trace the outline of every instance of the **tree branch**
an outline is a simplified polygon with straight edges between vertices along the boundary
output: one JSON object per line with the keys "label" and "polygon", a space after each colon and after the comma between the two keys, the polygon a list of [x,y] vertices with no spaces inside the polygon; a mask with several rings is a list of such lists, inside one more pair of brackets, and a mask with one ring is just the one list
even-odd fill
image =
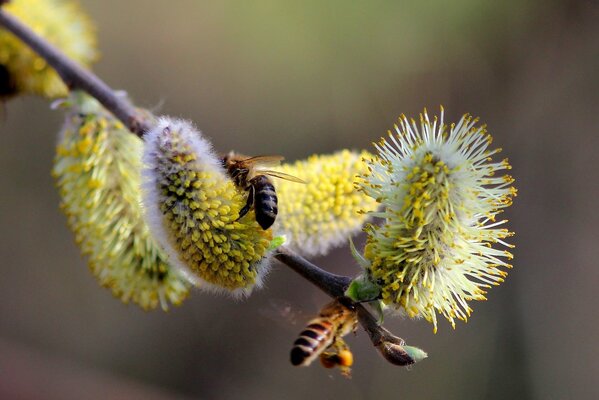
{"label": "tree branch", "polygon": [[94,74],[72,60],[60,50],[45,40],[16,18],[0,8],[0,25],[7,29],[24,42],[40,56],[46,60],[56,71],[68,87],[72,90],[78,89],[86,92],[97,100],[127,126],[130,131],[141,137],[151,126],[151,122],[123,97],[118,95],[104,82]]}
{"label": "tree branch", "polygon": [[296,272],[319,288],[328,295],[334,298],[343,296],[346,288],[351,283],[352,279],[348,277],[332,274],[320,268],[284,246],[280,246],[275,253],[275,258],[292,269]]}
{"label": "tree branch", "polygon": [[[19,38],[43,58],[54,68],[65,83],[72,90],[83,90],[96,99],[128,127],[130,131],[140,137],[152,127],[151,116],[138,110],[123,97],[119,96],[104,82],[92,72],[83,68],[58,49],[39,36],[23,23],[0,8],[0,24]],[[275,258],[295,271],[328,295],[334,298],[342,297],[352,279],[348,277],[332,274],[320,268],[284,246],[275,251]],[[361,304],[353,304],[356,308],[359,321],[369,336],[373,344],[380,350],[382,345],[387,343],[391,340],[401,341],[380,325],[375,317]],[[399,365],[406,365],[415,362],[409,357],[404,364],[390,361]],[[0,7],[4,1],[0,0]],[[385,358],[390,359],[384,354]]]}

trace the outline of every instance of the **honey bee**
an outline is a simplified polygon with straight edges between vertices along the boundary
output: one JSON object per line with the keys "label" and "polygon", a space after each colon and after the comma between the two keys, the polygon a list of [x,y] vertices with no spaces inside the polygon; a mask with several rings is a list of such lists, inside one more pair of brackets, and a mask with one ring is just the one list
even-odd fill
{"label": "honey bee", "polygon": [[260,165],[278,164],[284,158],[281,156],[261,156],[249,157],[232,152],[222,157],[222,163],[228,174],[238,188],[249,192],[245,206],[240,210],[238,220],[246,215],[251,208],[254,207],[256,220],[261,227],[265,230],[272,226],[275,221],[278,211],[278,201],[274,186],[268,176],[299,183],[305,183],[303,180],[281,172],[271,170],[259,169]]}
{"label": "honey bee", "polygon": [[343,375],[350,377],[350,368],[353,363],[353,355],[342,337],[356,329],[357,321],[356,311],[352,307],[337,299],[324,306],[317,317],[311,320],[294,343],[290,355],[291,363],[295,366],[308,366],[319,356],[321,364],[327,368],[339,367]]}

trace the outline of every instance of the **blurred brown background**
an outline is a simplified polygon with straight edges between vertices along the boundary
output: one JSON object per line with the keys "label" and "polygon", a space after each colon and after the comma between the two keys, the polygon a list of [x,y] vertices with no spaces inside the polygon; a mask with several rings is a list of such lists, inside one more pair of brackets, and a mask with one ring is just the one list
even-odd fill
{"label": "blurred brown background", "polygon": [[[298,328],[287,330],[260,315],[271,298],[286,299],[310,314],[325,301],[324,295],[279,264],[268,278],[267,287],[243,303],[195,292],[179,309],[149,313],[122,304],[98,286],[81,258],[57,205],[59,200],[49,172],[61,116],[38,98],[21,98],[6,104],[0,127],[0,398],[38,399],[164,398],[233,399],[399,398],[446,399],[590,399],[599,398],[598,238],[599,144],[599,2],[530,0],[382,1],[229,1],[87,0],[81,2],[97,24],[102,58],[95,69],[112,87],[126,89],[139,105],[194,120],[220,150],[236,149],[249,154],[284,154],[289,160],[342,148],[367,148],[392,125],[400,113],[415,115],[425,107],[435,114],[443,103],[451,120],[466,112],[480,116],[513,164],[519,195],[506,216],[517,233],[514,266],[506,283],[490,292],[489,301],[475,304],[473,318],[453,331],[445,321],[436,336],[427,322],[387,319],[389,327],[408,341],[429,351],[430,358],[410,370],[391,366],[381,359],[362,332],[349,340],[357,358],[352,381],[318,367],[297,370],[288,363],[288,351]],[[346,248],[316,262],[333,271],[351,275],[357,271]]]}

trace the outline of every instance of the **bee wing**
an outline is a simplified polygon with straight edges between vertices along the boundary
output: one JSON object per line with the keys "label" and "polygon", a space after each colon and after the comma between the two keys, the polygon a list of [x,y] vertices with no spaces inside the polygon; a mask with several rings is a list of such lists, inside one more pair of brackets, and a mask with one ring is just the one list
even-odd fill
{"label": "bee wing", "polygon": [[282,299],[274,299],[270,298],[266,307],[259,309],[259,313],[264,317],[293,332],[297,329],[297,327],[302,325],[309,319],[299,306]]}
{"label": "bee wing", "polygon": [[262,174],[294,182],[299,183],[305,184],[308,183],[301,179],[291,175],[277,171],[271,170],[264,170],[260,169],[259,172]]}
{"label": "bee wing", "polygon": [[274,166],[275,165],[279,165],[282,160],[284,160],[284,156],[274,155],[258,155],[260,156],[255,156],[244,159],[241,161],[245,164],[253,164],[270,165]]}

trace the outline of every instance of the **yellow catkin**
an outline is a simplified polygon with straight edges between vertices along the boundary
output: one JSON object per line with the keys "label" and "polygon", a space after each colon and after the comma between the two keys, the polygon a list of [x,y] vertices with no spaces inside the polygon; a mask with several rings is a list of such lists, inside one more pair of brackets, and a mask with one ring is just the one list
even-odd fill
{"label": "yellow catkin", "polygon": [[166,310],[170,304],[178,305],[187,297],[190,286],[184,278],[168,264],[166,256],[151,236],[144,220],[141,205],[141,171],[142,141],[124,128],[122,124],[109,114],[94,100],[80,94],[73,94],[69,101],[70,105],[56,151],[53,172],[61,197],[61,207],[84,255],[88,257],[90,269],[102,286],[109,288],[114,295],[126,303],[133,302],[145,309],[154,309],[159,305]]}
{"label": "yellow catkin", "polygon": [[367,166],[363,159],[371,156],[369,153],[344,150],[328,155],[314,155],[305,160],[283,165],[275,169],[305,180],[306,185],[274,178],[279,204],[279,213],[274,227],[275,235],[286,235],[286,245],[307,256],[325,255],[332,248],[346,244],[350,235],[360,232],[368,216],[364,211],[373,211],[377,205],[376,201],[353,187],[356,175],[366,173]]}
{"label": "yellow catkin", "polygon": [[513,234],[506,229],[497,227],[507,221],[494,222],[497,214],[511,204],[516,191],[512,186],[513,178],[498,172],[511,168],[506,160],[495,162],[490,158],[501,150],[489,150],[491,139],[484,126],[477,126],[478,120],[466,115],[456,124],[446,125],[441,117],[430,120],[426,112],[420,116],[420,125],[402,115],[395,135],[391,134],[376,145],[379,154],[368,160],[370,170],[359,179],[359,185],[364,192],[381,203],[382,209],[376,216],[381,218],[380,224],[367,226],[367,241],[364,256],[370,264],[366,269],[366,276],[380,287],[383,302],[411,317],[424,317],[437,328],[436,312],[441,313],[455,328],[455,319],[467,320],[472,310],[466,303],[471,300],[484,300],[487,289],[502,282],[510,265],[504,260],[513,258],[509,251],[493,248],[495,244],[512,247],[503,240]]}
{"label": "yellow catkin", "polygon": [[[95,31],[89,18],[80,8],[77,2],[72,0],[13,0],[2,7],[6,12],[12,14],[49,42],[54,45],[75,61],[87,67],[98,58]],[[10,96],[19,93],[32,93],[52,98],[66,95],[68,90],[58,75],[47,63],[43,58],[39,56],[10,32],[0,28],[0,97]]]}
{"label": "yellow catkin", "polygon": [[169,253],[172,261],[193,282],[201,288],[230,293],[235,296],[248,295],[254,286],[259,286],[270,264],[266,253],[272,238],[271,230],[264,231],[256,222],[252,211],[244,218],[237,220],[247,194],[237,189],[225,172],[221,162],[212,152],[211,146],[191,124],[185,121],[163,117],[146,136],[145,163],[144,203],[148,211],[147,216],[154,234]]}

